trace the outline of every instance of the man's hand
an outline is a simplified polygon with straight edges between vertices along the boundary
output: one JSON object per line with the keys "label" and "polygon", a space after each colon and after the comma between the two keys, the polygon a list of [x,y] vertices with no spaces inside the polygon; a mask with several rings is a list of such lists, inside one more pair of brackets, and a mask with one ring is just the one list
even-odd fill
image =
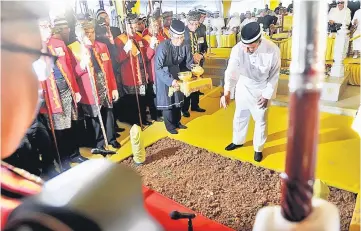
{"label": "man's hand", "polygon": [[267,107],[268,103],[268,99],[262,97],[258,100],[257,104],[261,107],[259,108],[264,109]]}
{"label": "man's hand", "polygon": [[196,64],[199,64],[201,60],[203,57],[201,54],[197,53],[196,52],[193,56],[193,59]]}
{"label": "man's hand", "polygon": [[116,101],[119,99],[119,94],[117,90],[113,90],[112,93],[112,98],[115,102]]}
{"label": "man's hand", "polygon": [[76,92],[75,95],[76,104],[77,103],[79,103],[82,97],[81,97],[80,93]]}
{"label": "man's hand", "polygon": [[178,81],[177,80],[173,80],[172,85],[173,88],[177,91],[179,91],[180,90],[180,86]]}
{"label": "man's hand", "polygon": [[157,46],[159,42],[156,37],[152,36],[154,37],[151,37],[150,45],[151,49],[153,49],[154,50],[156,46]]}
{"label": "man's hand", "polygon": [[226,109],[230,103],[230,92],[228,91],[229,92],[225,92],[223,96],[221,97],[220,102],[220,107],[224,107],[222,108]]}
{"label": "man's hand", "polygon": [[123,50],[127,53],[131,50],[133,45],[132,40],[129,39],[125,45],[124,44]]}

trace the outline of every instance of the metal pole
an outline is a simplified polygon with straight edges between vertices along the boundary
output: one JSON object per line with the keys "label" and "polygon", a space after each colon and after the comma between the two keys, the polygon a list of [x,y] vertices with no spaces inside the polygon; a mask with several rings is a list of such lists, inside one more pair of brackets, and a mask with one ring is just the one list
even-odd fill
{"label": "metal pole", "polygon": [[327,2],[323,0],[310,0],[304,1],[298,0],[294,2],[293,36],[292,51],[292,60],[290,68],[290,81],[289,85],[290,91],[289,118],[289,123],[287,149],[285,173],[281,174],[282,180],[281,212],[284,218],[293,222],[298,222],[304,220],[312,211],[311,199],[312,199],[318,137],[319,109],[319,102],[321,91],[321,81],[324,76],[324,72],[325,66],[324,61],[326,46],[327,28]]}

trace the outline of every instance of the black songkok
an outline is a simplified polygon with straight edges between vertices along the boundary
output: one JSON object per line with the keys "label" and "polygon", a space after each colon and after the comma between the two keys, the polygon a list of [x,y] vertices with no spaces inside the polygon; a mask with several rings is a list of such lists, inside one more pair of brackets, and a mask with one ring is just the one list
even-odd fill
{"label": "black songkok", "polygon": [[185,31],[185,27],[184,23],[179,20],[173,20],[170,27],[170,31],[175,34],[178,35],[183,35]]}
{"label": "black songkok", "polygon": [[200,13],[202,15],[206,15],[207,13],[207,11],[203,9],[198,9],[198,13]]}
{"label": "black songkok", "polygon": [[131,13],[127,15],[125,20],[127,24],[133,24],[137,23],[139,19],[138,18],[137,14],[131,14]]}
{"label": "black songkok", "polygon": [[251,44],[258,40],[260,37],[261,39],[261,31],[259,23],[255,22],[252,22],[247,24],[242,28],[241,33],[241,40],[243,44]]}
{"label": "black songkok", "polygon": [[200,19],[200,13],[196,11],[190,11],[187,16],[187,21],[199,21]]}
{"label": "black songkok", "polygon": [[173,12],[171,11],[167,11],[163,13],[163,18],[172,17],[173,17]]}
{"label": "black songkok", "polygon": [[98,9],[96,13],[96,19],[99,19],[100,14],[104,14],[103,13],[107,14],[107,12],[103,9]]}

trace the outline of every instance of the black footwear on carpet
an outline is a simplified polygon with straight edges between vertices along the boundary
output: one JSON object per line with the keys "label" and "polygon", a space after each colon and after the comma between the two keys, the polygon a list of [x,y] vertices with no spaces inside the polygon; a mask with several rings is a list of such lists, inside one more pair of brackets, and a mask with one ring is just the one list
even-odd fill
{"label": "black footwear on carpet", "polygon": [[115,128],[117,133],[120,132],[124,132],[126,130],[123,128],[118,127],[116,128]]}
{"label": "black footwear on carpet", "polygon": [[70,157],[70,161],[74,163],[81,163],[90,159],[84,157],[80,155],[75,155]]}
{"label": "black footwear on carpet", "polygon": [[187,129],[188,127],[184,125],[183,126],[180,122],[177,127],[177,128],[182,129]]}
{"label": "black footwear on carpet", "polygon": [[262,152],[255,152],[254,155],[254,159],[256,162],[260,162],[261,161],[263,157]]}
{"label": "black footwear on carpet", "polygon": [[118,149],[121,147],[120,143],[117,141],[113,141],[109,143],[113,148]]}
{"label": "black footwear on carpet", "polygon": [[119,138],[121,135],[117,133],[116,132],[116,136],[115,134],[116,138]]}
{"label": "black footwear on carpet", "polygon": [[187,111],[183,112],[182,113],[183,117],[190,117],[190,113]]}
{"label": "black footwear on carpet", "polygon": [[[67,158],[66,160],[62,160],[61,164],[62,168],[62,171],[65,171],[71,168],[70,162]],[[59,165],[59,168],[61,171],[60,167]]]}
{"label": "black footwear on carpet", "polygon": [[146,126],[148,126],[152,124],[152,122],[147,121],[143,121],[142,124]]}
{"label": "black footwear on carpet", "polygon": [[152,121],[153,120],[157,122],[164,122],[163,118],[160,117],[155,119],[153,117]]}
{"label": "black footwear on carpet", "polygon": [[204,93],[203,92],[199,92],[199,95],[204,95]]}
{"label": "black footwear on carpet", "polygon": [[225,150],[230,151],[234,150],[243,146],[244,145],[237,145],[233,143],[229,144],[225,149]]}
{"label": "black footwear on carpet", "polygon": [[206,110],[199,107],[198,108],[192,109],[191,110],[191,111],[202,112],[206,112]]}
{"label": "black footwear on carpet", "polygon": [[109,154],[110,155],[116,154],[116,152],[115,151],[107,150],[103,147],[98,148],[100,147],[91,149],[91,153],[94,154],[100,154],[104,156],[105,156]]}
{"label": "black footwear on carpet", "polygon": [[178,131],[174,129],[175,130],[169,130],[167,131],[171,134],[178,134]]}

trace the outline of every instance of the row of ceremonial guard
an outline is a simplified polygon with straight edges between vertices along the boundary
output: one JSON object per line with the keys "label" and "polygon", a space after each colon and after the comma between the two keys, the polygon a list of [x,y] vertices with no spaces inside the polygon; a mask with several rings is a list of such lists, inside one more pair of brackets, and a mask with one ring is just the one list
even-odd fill
{"label": "row of ceremonial guard", "polygon": [[[49,99],[47,105],[44,103],[37,118],[34,123],[38,123],[41,116],[44,125],[48,128],[49,133],[52,126],[55,135],[61,163],[64,169],[70,168],[70,162],[82,162],[88,159],[80,156],[79,147],[87,146],[92,148],[92,153],[105,155],[111,153],[107,150],[106,143],[117,149],[121,147],[116,139],[124,129],[118,127],[116,121],[120,120],[133,124],[142,124],[146,126],[152,124],[147,119],[146,109],[148,108],[152,120],[163,121],[162,106],[157,107],[156,92],[156,72],[155,68],[156,48],[161,42],[169,39],[173,14],[165,11],[162,16],[157,12],[148,17],[149,28],[145,28],[146,18],[133,14],[128,14],[125,20],[127,33],[119,34],[114,33],[115,29],[109,26],[109,15],[101,8],[96,15],[96,21],[88,18],[77,18],[77,25],[75,29],[76,41],[69,42],[70,30],[67,21],[63,18],[56,18],[51,26],[49,19],[41,21],[41,35],[49,53],[56,57],[53,67],[49,72],[49,77],[45,82],[45,98]],[[200,18],[205,16],[205,11],[200,10],[189,13],[188,28],[185,28],[185,40],[189,42],[192,60],[202,65],[207,48],[205,36],[206,32],[204,25],[199,25]],[[200,92],[196,92],[185,98],[181,110],[184,117],[189,117],[189,106],[192,111],[205,112],[198,104]],[[30,146],[36,149],[48,166],[56,159],[53,148],[44,149],[32,144]],[[171,133],[176,133],[175,128],[169,128],[169,119],[165,118],[166,129]],[[28,170],[33,169],[30,162],[19,166]],[[44,136],[39,135],[38,139],[36,143],[44,143]],[[189,65],[184,65],[183,71],[189,70]],[[41,168],[52,168],[43,164]]]}

